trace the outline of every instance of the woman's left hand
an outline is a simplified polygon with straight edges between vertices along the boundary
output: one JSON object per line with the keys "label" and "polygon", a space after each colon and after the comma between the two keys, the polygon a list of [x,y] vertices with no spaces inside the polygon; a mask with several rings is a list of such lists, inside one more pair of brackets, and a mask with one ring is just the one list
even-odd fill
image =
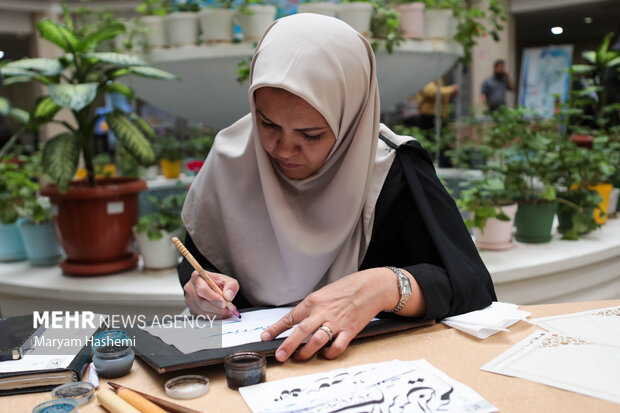
{"label": "woman's left hand", "polygon": [[308,296],[284,317],[260,334],[263,341],[271,340],[283,332],[295,326],[294,330],[279,347],[275,355],[277,360],[284,361],[288,359],[308,336],[308,341],[295,355],[296,360],[307,360],[330,341],[329,334],[319,327],[327,327],[333,333],[333,341],[331,345],[323,349],[322,354],[329,359],[335,358],[344,352],[351,340],[380,312],[394,308],[399,299],[397,281],[393,272],[386,268],[373,268],[346,276],[314,292]]}

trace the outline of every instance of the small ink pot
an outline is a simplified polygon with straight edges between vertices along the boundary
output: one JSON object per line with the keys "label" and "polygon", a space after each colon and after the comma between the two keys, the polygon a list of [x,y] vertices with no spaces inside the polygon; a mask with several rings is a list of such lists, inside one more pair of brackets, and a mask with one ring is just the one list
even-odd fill
{"label": "small ink pot", "polygon": [[127,375],[131,369],[135,356],[135,354],[131,346],[131,340],[124,331],[118,330],[109,330],[96,334],[93,338],[92,353],[93,351],[93,362],[98,375],[105,378],[116,378]]}
{"label": "small ink pot", "polygon": [[33,408],[32,413],[73,413],[78,412],[78,402],[74,400],[68,399],[55,399],[42,403],[38,405]]}
{"label": "small ink pot", "polygon": [[95,391],[94,385],[88,382],[69,382],[71,383],[66,383],[57,387],[52,390],[52,397],[56,399],[68,399],[75,400],[80,405],[87,403],[93,398]]}
{"label": "small ink pot", "polygon": [[239,351],[226,356],[224,361],[228,387],[235,390],[241,387],[247,386],[260,383],[266,381],[266,359],[264,355],[260,353],[251,351]]}

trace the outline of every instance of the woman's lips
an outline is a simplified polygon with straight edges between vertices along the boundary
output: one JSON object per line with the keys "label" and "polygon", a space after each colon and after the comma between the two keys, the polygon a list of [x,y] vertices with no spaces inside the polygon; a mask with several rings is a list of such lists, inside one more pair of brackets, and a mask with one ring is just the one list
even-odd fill
{"label": "woman's lips", "polygon": [[283,161],[278,159],[277,162],[280,167],[284,169],[294,169],[300,166],[298,164],[290,163]]}

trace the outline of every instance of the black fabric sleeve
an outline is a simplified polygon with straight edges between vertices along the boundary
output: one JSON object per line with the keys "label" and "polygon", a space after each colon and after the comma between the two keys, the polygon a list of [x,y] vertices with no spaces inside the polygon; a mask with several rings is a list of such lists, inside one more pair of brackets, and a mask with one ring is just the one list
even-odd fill
{"label": "black fabric sleeve", "polygon": [[[202,267],[206,271],[219,273],[221,272],[202,255],[195,245],[188,232],[186,230],[186,235],[184,245],[191,254]],[[182,288],[188,282],[194,269],[184,256],[177,268],[178,275]]]}
{"label": "black fabric sleeve", "polygon": [[432,162],[428,154],[415,140],[397,148],[396,159],[389,172],[376,205],[373,231],[370,244],[360,269],[392,265],[407,270],[416,279],[425,297],[427,308],[423,319],[440,319],[486,307],[496,298],[491,279],[465,226],[454,201],[446,191],[436,175]]}

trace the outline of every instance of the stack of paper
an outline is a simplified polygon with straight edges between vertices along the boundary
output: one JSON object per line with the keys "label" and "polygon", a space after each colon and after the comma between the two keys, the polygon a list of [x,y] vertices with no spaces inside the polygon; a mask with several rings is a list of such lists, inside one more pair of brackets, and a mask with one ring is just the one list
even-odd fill
{"label": "stack of paper", "polygon": [[257,385],[240,388],[241,394],[253,413],[260,412],[367,412],[371,411],[418,412],[440,411],[445,412],[469,412],[478,413],[499,411],[496,408],[470,388],[459,382],[452,379],[423,359],[405,362],[397,360],[387,362],[355,366],[326,372],[263,383]]}
{"label": "stack of paper", "polygon": [[486,371],[523,378],[541,383],[614,402],[620,403],[620,307],[607,308],[553,317],[534,319],[530,321],[551,331],[538,330],[525,339],[482,367]]}

